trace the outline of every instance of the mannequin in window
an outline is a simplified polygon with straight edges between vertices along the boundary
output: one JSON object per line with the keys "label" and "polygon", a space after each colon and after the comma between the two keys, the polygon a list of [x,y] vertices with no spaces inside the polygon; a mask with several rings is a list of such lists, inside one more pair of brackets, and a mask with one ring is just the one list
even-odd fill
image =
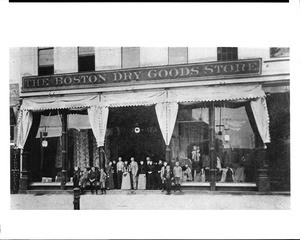
{"label": "mannequin in window", "polygon": [[199,182],[200,180],[201,165],[200,158],[201,156],[199,146],[193,146],[192,154],[193,170],[192,168],[193,172],[193,178],[195,182]]}

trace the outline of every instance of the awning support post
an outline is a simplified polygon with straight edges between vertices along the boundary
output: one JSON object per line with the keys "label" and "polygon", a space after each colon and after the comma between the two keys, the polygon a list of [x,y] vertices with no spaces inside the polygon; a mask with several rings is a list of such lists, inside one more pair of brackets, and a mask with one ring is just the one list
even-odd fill
{"label": "awning support post", "polygon": [[210,168],[210,189],[211,191],[215,191],[216,190],[215,175],[216,170],[215,161],[216,156],[215,153],[215,111],[214,102],[212,102],[209,106],[209,150]]}
{"label": "awning support post", "polygon": [[257,171],[257,177],[258,175],[257,181],[258,191],[261,192],[269,192],[270,190],[270,182],[269,171],[269,167],[266,161],[266,150],[261,146],[256,149],[256,156],[259,163],[259,168]]}
{"label": "awning support post", "polygon": [[100,146],[99,149],[99,167],[104,169],[105,167],[105,159],[104,155],[105,151],[104,150],[104,146]]}
{"label": "awning support post", "polygon": [[29,180],[28,162],[30,159],[30,151],[22,149],[21,152],[21,156],[20,160],[22,161],[20,165],[21,165],[20,173],[19,188],[19,193],[23,193],[27,191],[28,190]]}
{"label": "awning support post", "polygon": [[62,112],[62,134],[61,139],[62,143],[62,176],[61,189],[64,190],[65,190],[65,186],[67,181],[67,144],[67,111],[65,110],[63,111]]}
{"label": "awning support post", "polygon": [[170,165],[171,161],[171,156],[170,151],[171,151],[168,144],[167,146],[166,144],[165,156],[166,160]]}

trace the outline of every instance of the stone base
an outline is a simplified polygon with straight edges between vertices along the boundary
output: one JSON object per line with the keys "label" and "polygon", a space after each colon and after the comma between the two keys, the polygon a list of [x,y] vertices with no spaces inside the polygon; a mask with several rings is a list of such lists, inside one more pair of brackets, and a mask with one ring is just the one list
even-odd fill
{"label": "stone base", "polygon": [[26,192],[28,189],[29,184],[28,179],[27,177],[21,177],[19,181],[19,190],[20,194],[22,192]]}
{"label": "stone base", "polygon": [[270,179],[268,174],[268,170],[266,169],[258,169],[258,178],[257,183],[258,191],[261,192],[269,192],[270,190]]}
{"label": "stone base", "polygon": [[11,193],[13,194],[17,194],[19,190],[19,177],[20,179],[19,169],[12,169],[11,172]]}

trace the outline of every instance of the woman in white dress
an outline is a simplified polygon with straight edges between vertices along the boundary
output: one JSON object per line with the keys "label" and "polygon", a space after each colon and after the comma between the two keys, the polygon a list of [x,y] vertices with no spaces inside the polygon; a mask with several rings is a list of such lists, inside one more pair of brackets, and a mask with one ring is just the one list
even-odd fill
{"label": "woman in white dress", "polygon": [[130,168],[127,161],[126,162],[125,160],[123,169],[122,182],[121,189],[131,189],[130,174]]}

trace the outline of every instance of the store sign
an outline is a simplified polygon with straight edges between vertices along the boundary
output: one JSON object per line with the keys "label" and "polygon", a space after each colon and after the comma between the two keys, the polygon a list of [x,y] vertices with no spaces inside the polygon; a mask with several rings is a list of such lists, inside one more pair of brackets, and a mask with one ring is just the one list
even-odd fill
{"label": "store sign", "polygon": [[156,82],[164,80],[173,81],[194,78],[225,77],[240,75],[261,74],[261,59],[246,59],[248,60],[243,60],[220,62],[212,62],[192,64],[176,65],[153,67],[130,69],[99,71],[83,73],[61,74],[56,74],[48,76],[23,77],[23,91],[29,91],[47,89],[51,90],[54,89],[68,89],[71,87],[75,88],[88,87],[94,87],[105,84],[114,84],[127,83],[134,84],[138,82]]}

